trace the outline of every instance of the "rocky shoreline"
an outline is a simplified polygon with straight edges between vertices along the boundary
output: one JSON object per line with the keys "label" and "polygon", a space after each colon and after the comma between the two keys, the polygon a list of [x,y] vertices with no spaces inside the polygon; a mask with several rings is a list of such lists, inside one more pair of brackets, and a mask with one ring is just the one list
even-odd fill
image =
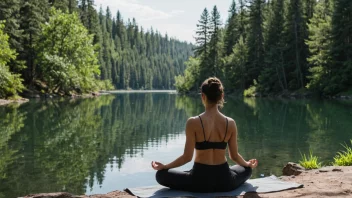
{"label": "rocky shoreline", "polygon": [[29,99],[24,98],[20,98],[22,99],[10,100],[0,99],[0,106],[5,105],[16,103],[17,104],[21,104],[25,103],[29,101]]}
{"label": "rocky shoreline", "polygon": [[[106,95],[110,93],[100,92],[91,92],[93,93],[81,94],[74,95],[68,96],[63,96],[55,94],[39,94],[27,95],[25,96],[27,97],[14,100],[10,99],[0,99],[0,106],[2,106],[16,103],[17,104],[22,104],[27,102],[31,99],[49,99],[62,98],[62,97],[67,98],[90,98],[97,97],[101,95]],[[28,99],[29,97],[30,99]]]}
{"label": "rocky shoreline", "polygon": [[[307,170],[294,163],[288,163],[283,169],[283,176],[279,177],[281,180],[299,183],[304,185],[304,187],[299,189],[289,190],[279,192],[258,194],[259,193],[247,193],[243,196],[239,196],[237,197],[250,198],[266,198],[289,197],[302,197],[306,198],[311,197],[352,197],[352,166],[329,166],[318,169]],[[48,193],[27,195],[21,198],[130,198],[135,197],[125,192],[119,191],[114,191],[106,194],[90,195],[82,195],[78,196],[63,192],[55,193]]]}

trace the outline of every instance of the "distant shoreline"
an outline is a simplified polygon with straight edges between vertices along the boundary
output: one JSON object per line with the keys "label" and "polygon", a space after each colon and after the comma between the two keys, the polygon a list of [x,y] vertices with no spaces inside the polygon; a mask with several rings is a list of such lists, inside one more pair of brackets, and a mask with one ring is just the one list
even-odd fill
{"label": "distant shoreline", "polygon": [[[162,93],[177,94],[177,90],[113,90],[111,91],[105,91],[93,92],[89,94],[80,94],[72,96],[70,97],[73,98],[87,98],[94,97],[102,95],[120,93]],[[11,99],[1,99],[0,97],[0,106],[3,106],[16,103],[19,104],[25,103],[29,101],[31,97],[32,98],[49,98],[66,97],[64,96],[59,96],[56,94],[33,94],[28,96],[20,99],[13,100]]]}
{"label": "distant shoreline", "polygon": [[0,99],[0,106],[4,106],[10,104],[15,104],[13,103],[20,104],[25,103],[29,101],[29,99],[23,98],[15,100],[10,100]]}
{"label": "distant shoreline", "polygon": [[177,93],[177,91],[175,90],[114,90],[110,91],[100,91],[100,93]]}

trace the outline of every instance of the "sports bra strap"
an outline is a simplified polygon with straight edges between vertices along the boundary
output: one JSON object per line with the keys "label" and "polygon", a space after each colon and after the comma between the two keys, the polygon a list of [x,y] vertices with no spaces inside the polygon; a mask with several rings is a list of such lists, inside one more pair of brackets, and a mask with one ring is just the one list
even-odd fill
{"label": "sports bra strap", "polygon": [[226,117],[226,130],[223,142],[225,141],[228,129],[228,119]]}
{"label": "sports bra strap", "polygon": [[203,129],[204,141],[206,141],[205,132],[204,133],[204,128],[202,120],[200,116],[198,116],[199,118]]}

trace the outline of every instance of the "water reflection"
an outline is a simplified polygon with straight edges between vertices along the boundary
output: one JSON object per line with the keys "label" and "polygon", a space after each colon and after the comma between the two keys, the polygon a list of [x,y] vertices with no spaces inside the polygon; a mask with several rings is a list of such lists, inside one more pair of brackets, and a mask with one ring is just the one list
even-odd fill
{"label": "water reflection", "polygon": [[[198,96],[194,98],[167,93],[120,93],[92,99],[45,101],[35,101],[19,106],[0,107],[0,198],[16,197],[38,192],[67,191],[76,194],[84,194],[105,193],[113,190],[136,186],[155,184],[154,173],[149,166],[150,161],[157,158],[166,163],[182,153],[184,141],[184,124],[188,117],[196,115],[204,110]],[[288,161],[297,161],[300,157],[299,151],[306,152],[310,149],[324,161],[328,162],[342,148],[340,144],[352,138],[352,121],[351,101],[276,100],[263,99],[228,99],[223,112],[236,120],[239,132],[239,151],[245,158],[257,157],[261,165],[254,171],[254,176],[274,174],[280,175],[282,166]],[[187,170],[193,165],[190,163],[180,169]]]}

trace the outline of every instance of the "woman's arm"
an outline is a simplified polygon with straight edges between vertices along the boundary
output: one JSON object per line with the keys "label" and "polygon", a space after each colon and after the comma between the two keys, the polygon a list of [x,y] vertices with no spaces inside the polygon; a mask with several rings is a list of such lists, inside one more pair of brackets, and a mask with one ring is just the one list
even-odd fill
{"label": "woman's arm", "polygon": [[186,141],[185,145],[184,152],[182,155],[172,162],[166,165],[164,165],[158,162],[152,162],[152,167],[157,170],[166,169],[170,169],[174,168],[179,167],[191,161],[192,160],[195,146],[195,134],[193,124],[194,120],[193,118],[189,118],[186,124],[186,130],[185,128],[186,136]]}
{"label": "woman's arm", "polygon": [[234,120],[230,120],[229,123],[229,129],[232,131],[231,136],[228,143],[229,147],[228,150],[230,159],[237,163],[238,165],[246,167],[251,167],[251,163],[244,160],[242,156],[238,153],[237,136],[237,128],[236,124]]}

